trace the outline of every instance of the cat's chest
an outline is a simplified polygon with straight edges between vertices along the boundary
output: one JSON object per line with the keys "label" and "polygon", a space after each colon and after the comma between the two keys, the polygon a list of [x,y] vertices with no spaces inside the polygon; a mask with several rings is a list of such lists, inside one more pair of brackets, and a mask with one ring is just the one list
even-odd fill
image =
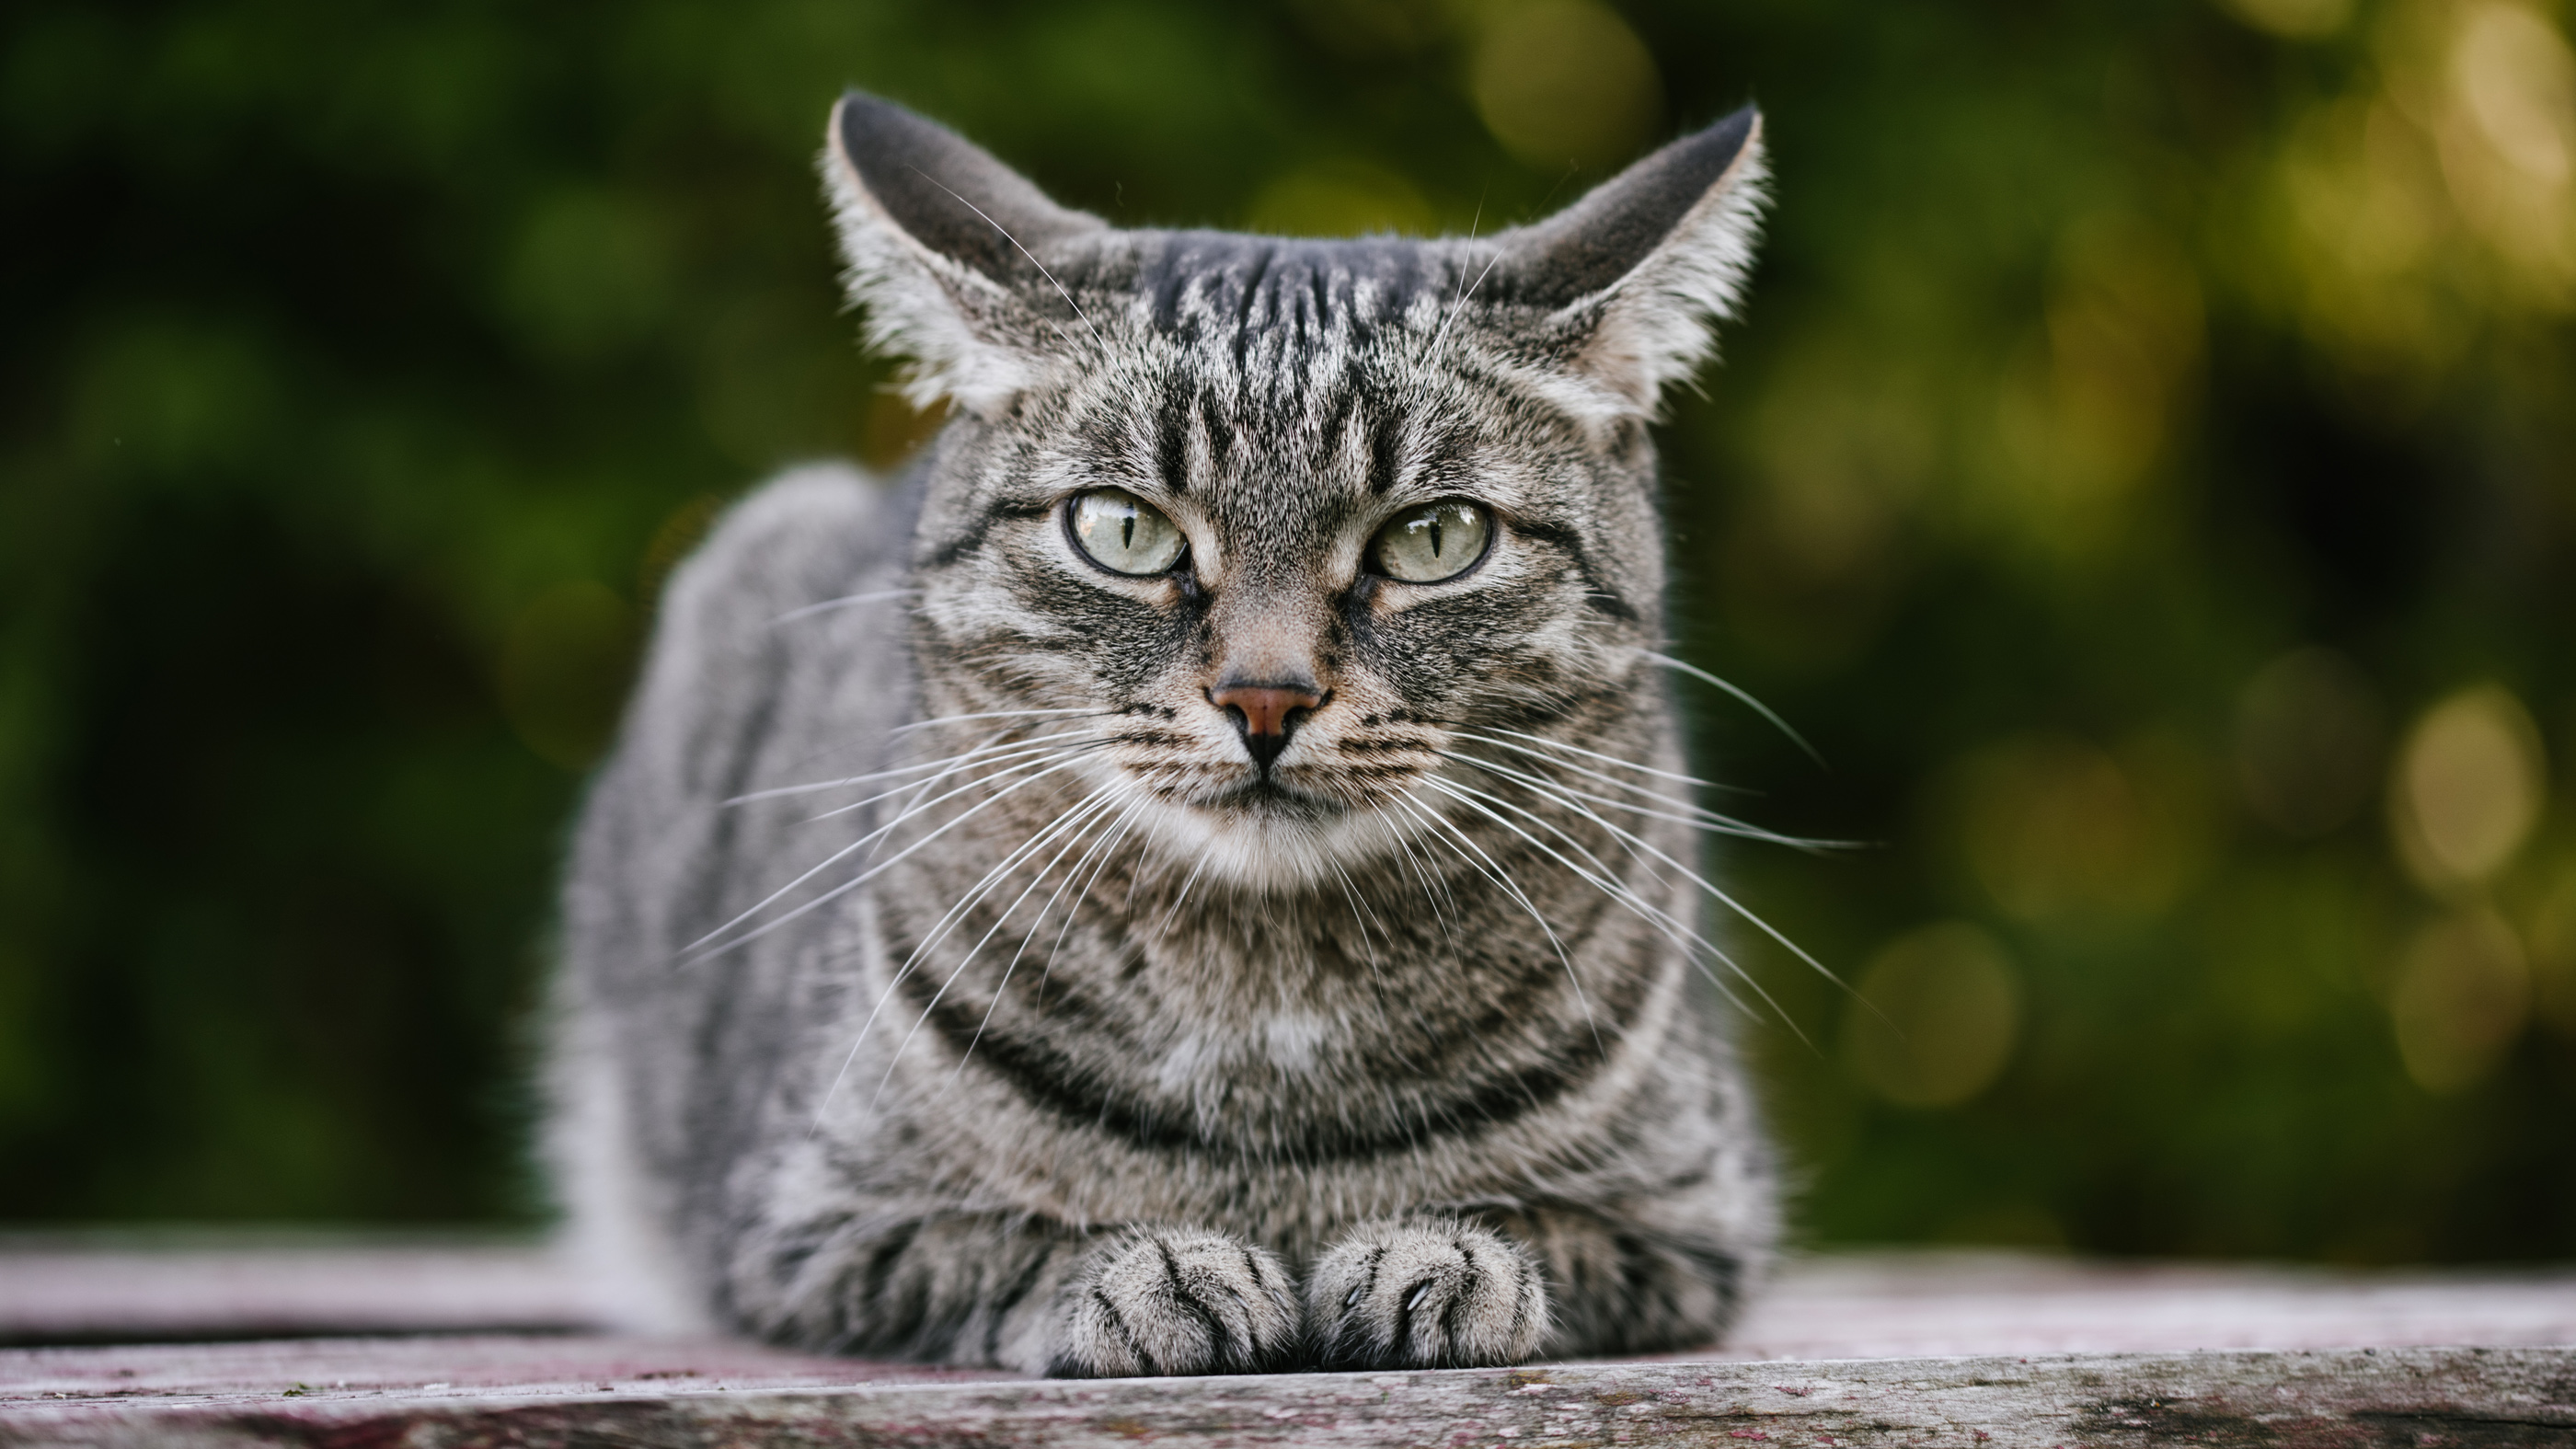
{"label": "cat's chest", "polygon": [[1246,1003],[1231,1011],[1223,1008],[1170,1016],[1164,1040],[1155,1042],[1143,1067],[1156,1090],[1180,1096],[1211,1080],[1236,1080],[1248,1073],[1308,1075],[1346,1064],[1356,1043],[1347,1023],[1323,1012],[1309,1009],[1277,1009]]}

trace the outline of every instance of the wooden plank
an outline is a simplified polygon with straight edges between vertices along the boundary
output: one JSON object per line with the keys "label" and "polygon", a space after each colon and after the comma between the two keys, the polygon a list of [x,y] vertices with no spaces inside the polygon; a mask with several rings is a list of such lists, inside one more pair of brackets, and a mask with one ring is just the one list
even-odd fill
{"label": "wooden plank", "polygon": [[1032,1381],[525,1395],[323,1392],[294,1397],[9,1402],[0,1412],[0,1446],[58,1446],[145,1442],[193,1445],[639,1446],[1036,1444],[1070,1449],[1138,1445],[1512,1446],[1516,1449],[1609,1445],[1959,1446],[1963,1449],[2053,1449],[2057,1446],[2524,1446],[2576,1444],[2576,1350],[2521,1348],[2054,1356],[1773,1363],[1634,1363],[1503,1370],[1064,1382]]}
{"label": "wooden plank", "polygon": [[0,1235],[0,1344],[98,1343],[295,1337],[326,1333],[559,1332],[594,1329],[601,1317],[579,1277],[542,1241],[517,1236],[388,1237],[355,1232],[180,1230]]}
{"label": "wooden plank", "polygon": [[2110,1262],[2011,1252],[1907,1252],[1820,1255],[1792,1262],[1750,1312],[1722,1356],[1797,1359],[2188,1351],[2236,1348],[2305,1349],[2576,1344],[2576,1267],[2510,1270],[2360,1270],[2242,1263]]}
{"label": "wooden plank", "polygon": [[[2576,1343],[2576,1268],[2500,1272],[2358,1271],[2241,1264],[2111,1263],[2013,1252],[1897,1252],[1823,1254],[1790,1260],[1718,1357],[1795,1359],[2052,1353]],[[137,1343],[356,1334],[565,1331],[596,1327],[600,1316],[582,1281],[538,1242],[511,1239],[391,1240],[354,1236],[201,1234],[155,1237],[80,1235],[0,1237],[0,1344]],[[458,1377],[425,1361],[418,1383]]]}
{"label": "wooden plank", "polygon": [[1064,1383],[798,1355],[725,1341],[644,1340],[593,1333],[438,1334],[231,1341],[249,1332],[552,1327],[593,1321],[580,1281],[537,1244],[516,1242],[223,1237],[151,1241],[0,1239],[0,1333],[42,1339],[190,1338],[198,1342],[0,1350],[0,1446],[149,1442],[318,1444],[1113,1443],[1547,1444],[2054,1445],[2178,1442],[2284,1445],[2576,1444],[2576,1270],[2355,1272],[2239,1265],[2115,1264],[2002,1253],[1845,1253],[1791,1262],[1724,1351],[1677,1359],[1438,1373]]}

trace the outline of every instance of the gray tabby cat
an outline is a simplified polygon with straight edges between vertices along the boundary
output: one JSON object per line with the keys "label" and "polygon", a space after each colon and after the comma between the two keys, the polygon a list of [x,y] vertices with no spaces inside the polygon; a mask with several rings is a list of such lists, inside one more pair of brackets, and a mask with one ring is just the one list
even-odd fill
{"label": "gray tabby cat", "polygon": [[1310,241],[1115,228],[1062,207],[964,140],[892,104],[853,93],[833,115],[824,166],[870,340],[914,362],[910,396],[956,416],[895,488],[829,466],[791,473],[740,504],[670,585],[644,680],[582,822],[567,897],[555,1146],[576,1228],[649,1324],[727,1328],[802,1347],[1087,1376],[1467,1364],[1690,1347],[1718,1336],[1771,1250],[1777,1212],[1767,1149],[1706,988],[1693,830],[1727,825],[1691,802],[1658,665],[1664,577],[1648,422],[1663,388],[1694,370],[1747,270],[1764,173],[1749,109],[1656,152],[1548,222],[1479,239]]}

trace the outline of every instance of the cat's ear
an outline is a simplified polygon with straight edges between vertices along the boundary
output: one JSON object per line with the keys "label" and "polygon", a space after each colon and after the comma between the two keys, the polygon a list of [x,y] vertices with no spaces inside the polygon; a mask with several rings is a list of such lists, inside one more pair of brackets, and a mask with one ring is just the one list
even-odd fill
{"label": "cat's ear", "polygon": [[1044,371],[1074,313],[1040,260],[1069,240],[1106,227],[1100,219],[1060,207],[1022,177],[964,138],[893,103],[851,90],[835,105],[821,166],[834,204],[849,296],[864,309],[870,345],[914,362],[904,391],[924,409],[945,397],[986,416],[995,415]]}
{"label": "cat's ear", "polygon": [[1497,266],[1500,293],[1550,312],[1547,326],[1570,372],[1608,394],[1597,399],[1613,411],[1651,413],[1666,384],[1688,377],[1713,347],[1713,326],[1731,314],[1753,258],[1765,183],[1760,116],[1750,106],[1650,154],[1549,220],[1507,234]]}

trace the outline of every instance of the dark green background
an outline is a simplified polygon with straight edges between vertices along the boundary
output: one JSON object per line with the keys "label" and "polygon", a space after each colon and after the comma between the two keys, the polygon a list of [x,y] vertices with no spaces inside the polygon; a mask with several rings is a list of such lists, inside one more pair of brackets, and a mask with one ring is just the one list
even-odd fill
{"label": "dark green background", "polygon": [[[2057,1242],[2088,1250],[2384,1259],[2557,1258],[2576,1247],[2576,238],[2576,108],[2561,19],[2497,3],[2143,0],[2119,4],[1627,3],[1619,11],[1653,69],[1619,83],[1631,129],[1557,143],[1509,80],[1532,53],[1618,70],[1617,23],[1506,0],[1190,5],[1164,0],[373,5],[257,0],[154,6],[21,0],[0,27],[0,151],[9,213],[0,407],[0,1220],[526,1220],[542,1209],[521,1157],[551,870],[659,578],[715,506],[783,462],[831,454],[891,463],[920,435],[839,311],[811,161],[830,99],[856,82],[955,123],[1069,202],[1122,222],[1491,228],[1559,206],[1634,147],[1758,98],[1777,162],[1775,219],[1746,315],[1665,431],[1682,656],[1749,686],[1816,742],[1827,771],[1715,694],[1692,693],[1704,765],[1763,826],[1871,844],[1819,857],[1746,846],[1725,859],[1747,902],[1901,1018],[1911,997],[1871,964],[1888,941],[1945,920],[2013,1010],[1944,1026],[1937,970],[1907,1039],[1937,1053],[1952,1027],[2002,1053],[2000,1075],[1939,1106],[1885,1088],[1851,998],[1776,950],[1744,953],[1781,1008],[1750,1033],[1803,1184],[1796,1217],[1811,1240]],[[2551,771],[2538,825],[2468,877],[2407,866],[2391,802],[2415,723],[2450,698]],[[2433,1069],[2400,1050],[2409,1020],[2455,1044]],[[2266,666],[2313,645],[2303,694]]]}

